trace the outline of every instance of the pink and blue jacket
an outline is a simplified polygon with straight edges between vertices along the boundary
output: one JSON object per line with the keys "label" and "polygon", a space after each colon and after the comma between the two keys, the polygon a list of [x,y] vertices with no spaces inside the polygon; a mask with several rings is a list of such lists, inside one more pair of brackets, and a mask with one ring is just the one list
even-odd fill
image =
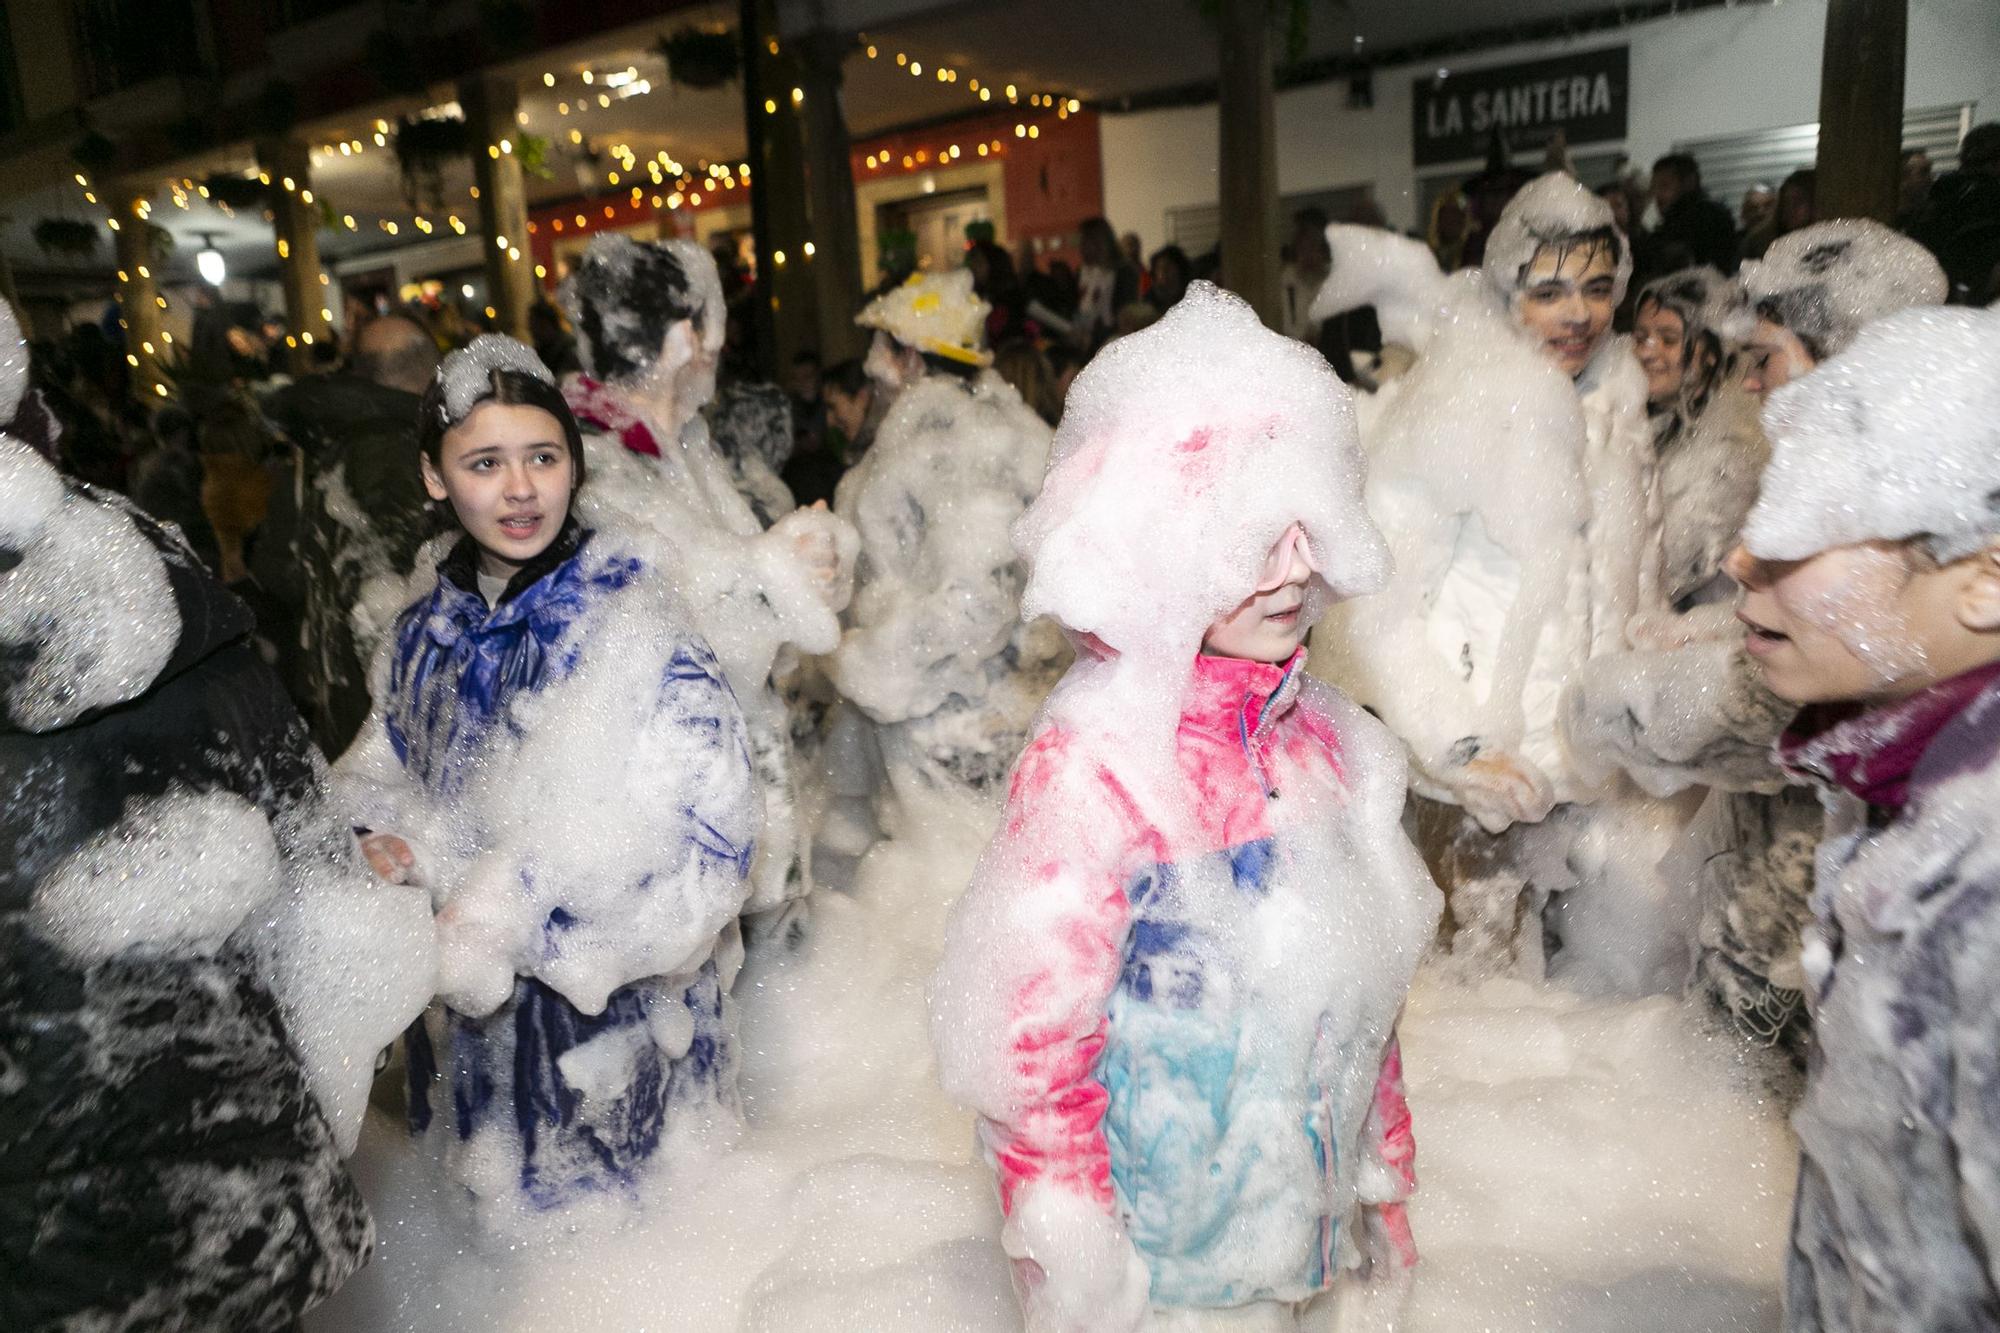
{"label": "pink and blue jacket", "polygon": [[1060,720],[1045,724],[1016,764],[1004,823],[953,918],[932,1005],[946,1090],[980,1114],[980,1135],[1009,1213],[1028,1188],[1053,1187],[1093,1200],[1117,1217],[1149,1267],[1154,1306],[1229,1306],[1256,1300],[1303,1300],[1364,1259],[1406,1268],[1417,1259],[1403,1207],[1414,1186],[1414,1145],[1393,1024],[1438,912],[1437,892],[1399,825],[1406,769],[1402,748],[1367,713],[1302,671],[1303,651],[1287,665],[1199,657],[1175,738],[1174,771],[1165,784],[1129,780],[1100,746]]}

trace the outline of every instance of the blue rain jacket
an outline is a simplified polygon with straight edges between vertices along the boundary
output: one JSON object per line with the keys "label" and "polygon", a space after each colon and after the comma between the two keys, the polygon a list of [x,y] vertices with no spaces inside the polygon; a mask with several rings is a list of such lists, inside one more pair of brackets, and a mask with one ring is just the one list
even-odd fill
{"label": "blue rain jacket", "polygon": [[[641,978],[612,992],[600,1013],[587,1013],[538,976],[518,976],[511,998],[494,1013],[474,1018],[441,1005],[407,1033],[411,1129],[421,1135],[443,1117],[461,1142],[492,1130],[517,1138],[522,1193],[538,1208],[558,1207],[585,1193],[629,1187],[659,1148],[678,1108],[734,1111],[736,1100],[727,982],[712,955],[693,978]],[[438,586],[397,620],[381,717],[396,760],[428,797],[449,805],[496,742],[521,735],[516,700],[567,679],[587,653],[611,650],[592,614],[647,572],[637,555],[584,551],[592,539],[571,522],[541,559],[520,572],[491,609],[477,590],[473,547],[465,540],[439,565]],[[709,757],[739,771],[741,781],[713,783],[691,772],[681,795],[681,835],[662,817],[658,875],[697,875],[703,893],[727,899],[731,917],[744,895],[757,817],[741,714],[708,645],[690,629],[666,661],[660,682],[660,708],[721,753]],[[545,951],[558,951],[580,926],[573,913],[557,906],[540,925]],[[444,1105],[436,1104],[440,1080],[450,1088]]]}

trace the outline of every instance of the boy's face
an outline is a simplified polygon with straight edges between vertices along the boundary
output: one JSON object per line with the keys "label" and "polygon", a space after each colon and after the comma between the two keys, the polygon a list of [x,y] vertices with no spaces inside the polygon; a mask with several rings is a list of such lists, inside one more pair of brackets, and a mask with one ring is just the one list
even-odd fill
{"label": "boy's face", "polygon": [[1609,333],[1616,307],[1616,260],[1607,246],[1582,244],[1568,247],[1543,246],[1532,258],[1513,303],[1516,319],[1536,339],[1549,359],[1573,379],[1582,373]]}
{"label": "boy's face", "polygon": [[1737,617],[1746,625],[1745,648],[1773,692],[1789,702],[1880,701],[1905,697],[2000,655],[2000,643],[1979,607],[1994,600],[1995,566],[1987,553],[1939,567],[1909,542],[1872,542],[1832,548],[1799,561],[1762,561],[1737,547],[1724,566],[1745,590]]}
{"label": "boy's face", "polygon": [[1303,641],[1308,628],[1303,619],[1306,586],[1315,572],[1302,526],[1295,523],[1282,534],[1267,556],[1256,590],[1225,618],[1212,625],[1203,641],[1203,651],[1212,655],[1275,663],[1289,660]]}

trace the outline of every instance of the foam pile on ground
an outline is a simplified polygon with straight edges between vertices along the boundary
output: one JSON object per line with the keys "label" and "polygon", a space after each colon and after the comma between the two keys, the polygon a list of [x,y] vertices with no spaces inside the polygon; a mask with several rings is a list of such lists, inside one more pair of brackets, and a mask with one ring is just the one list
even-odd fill
{"label": "foam pile on ground", "polygon": [[[951,886],[965,881],[991,825],[924,810],[912,840],[877,844],[849,892],[822,893],[805,951],[753,960],[739,984],[748,1132],[731,1155],[649,1194],[641,1214],[619,1233],[492,1251],[461,1221],[463,1189],[433,1176],[396,1115],[372,1112],[355,1166],[379,1228],[375,1260],[306,1324],[313,1333],[599,1333],[606,1328],[800,1329],[1017,1333],[1021,1322],[998,1239],[1001,1217],[964,1116],[943,1100],[925,1038],[924,982],[935,965]],[[1753,1332],[1773,1326],[1793,1152],[1778,1108],[1697,1012],[1661,999],[1602,1005],[1518,981],[1467,989],[1420,975],[1401,1030],[1418,1146],[1414,1228],[1423,1254],[1404,1327],[1407,1333],[1597,1333],[1604,1330]],[[1330,1329],[1316,1308],[1307,1327]]]}

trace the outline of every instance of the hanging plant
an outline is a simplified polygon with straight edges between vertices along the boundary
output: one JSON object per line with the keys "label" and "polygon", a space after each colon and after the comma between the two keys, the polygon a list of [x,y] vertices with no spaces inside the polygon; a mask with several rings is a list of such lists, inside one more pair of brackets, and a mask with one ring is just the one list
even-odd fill
{"label": "hanging plant", "polygon": [[523,172],[542,180],[552,179],[553,173],[549,158],[551,142],[547,136],[524,134],[516,140],[515,153]]}
{"label": "hanging plant", "polygon": [[220,174],[207,177],[201,183],[211,201],[230,210],[253,210],[263,207],[269,199],[269,187],[252,177],[248,178],[231,174]]}
{"label": "hanging plant", "polygon": [[468,159],[472,139],[467,122],[461,117],[404,117],[398,124],[394,140],[394,146],[402,177],[406,202],[420,211],[430,211],[442,206],[442,174],[449,163]]}
{"label": "hanging plant", "polygon": [[95,254],[98,245],[100,229],[97,225],[73,219],[52,217],[38,220],[32,228],[33,240],[43,252],[52,256],[83,258]]}
{"label": "hanging plant", "polygon": [[677,84],[696,89],[720,88],[738,77],[741,63],[741,46],[737,33],[728,29],[716,30],[686,27],[660,39],[656,48],[667,63],[670,76]]}

